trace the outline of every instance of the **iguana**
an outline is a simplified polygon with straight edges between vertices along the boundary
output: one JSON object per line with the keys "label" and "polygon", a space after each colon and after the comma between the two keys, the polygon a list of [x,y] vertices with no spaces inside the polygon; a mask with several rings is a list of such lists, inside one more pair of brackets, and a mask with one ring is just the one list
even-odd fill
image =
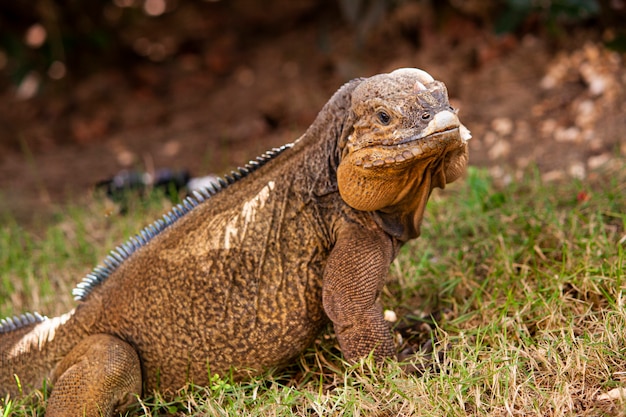
{"label": "iguana", "polygon": [[418,236],[425,206],[433,187],[443,187],[461,176],[468,161],[467,141],[471,136],[450,105],[444,84],[422,70],[408,68],[347,82],[332,97],[303,135],[295,142],[273,150],[224,177],[219,185],[195,194],[110,253],[73,291],[79,305],[67,314],[49,319],[32,313],[3,320],[0,326],[0,396],[17,395],[17,379],[23,390],[40,386],[46,378],[53,384],[47,407],[47,416],[109,415],[134,403],[138,394],[155,392],[171,393],[190,382],[206,386],[210,372],[243,378],[249,373],[284,364],[306,350],[327,320],[331,320],[342,352],[348,361],[372,354],[377,359],[395,356],[394,342],[378,299],[390,264],[404,243]]}

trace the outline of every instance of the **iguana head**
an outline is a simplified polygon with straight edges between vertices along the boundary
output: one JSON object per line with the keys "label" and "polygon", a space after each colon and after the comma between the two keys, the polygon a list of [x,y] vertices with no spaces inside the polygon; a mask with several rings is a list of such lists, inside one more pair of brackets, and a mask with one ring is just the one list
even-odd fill
{"label": "iguana head", "polygon": [[406,68],[364,79],[353,91],[349,119],[351,127],[340,146],[341,158],[337,172],[339,191],[344,201],[355,209],[368,211],[379,210],[397,205],[408,199],[421,187],[425,176],[430,176],[426,185],[428,196],[431,187],[444,185],[457,179],[462,173],[467,163],[467,141],[471,136],[469,132],[460,122],[454,109],[450,106],[445,85],[420,69]]}

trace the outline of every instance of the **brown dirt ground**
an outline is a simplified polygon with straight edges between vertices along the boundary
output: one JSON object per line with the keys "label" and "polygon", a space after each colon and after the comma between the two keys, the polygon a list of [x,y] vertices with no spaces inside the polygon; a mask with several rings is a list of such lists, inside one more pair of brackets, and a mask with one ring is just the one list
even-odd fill
{"label": "brown dirt ground", "polygon": [[[322,12],[306,0],[266,21],[259,7],[249,9],[233,22],[222,8],[210,16],[183,7],[161,26],[144,28],[155,39],[182,31],[203,30],[207,33],[193,49],[178,48],[176,57],[157,64],[144,60],[123,68],[105,68],[82,80],[50,82],[39,96],[26,100],[18,100],[14,87],[0,94],[0,213],[11,213],[18,221],[29,223],[60,203],[88,194],[96,182],[129,168],[149,171],[159,168],[189,169],[194,175],[217,173],[242,164],[269,148],[292,141],[303,132],[332,93],[346,80],[408,66],[422,68],[447,84],[454,106],[460,108],[460,117],[472,132],[471,164],[489,168],[494,177],[504,183],[515,180],[536,165],[545,180],[584,179],[626,153],[626,74],[624,56],[603,48],[598,30],[579,28],[556,37],[537,31],[498,37],[476,19],[456,14],[437,24],[422,3],[403,3],[374,25],[351,27],[336,11]],[[236,27],[256,22],[246,30]]]}

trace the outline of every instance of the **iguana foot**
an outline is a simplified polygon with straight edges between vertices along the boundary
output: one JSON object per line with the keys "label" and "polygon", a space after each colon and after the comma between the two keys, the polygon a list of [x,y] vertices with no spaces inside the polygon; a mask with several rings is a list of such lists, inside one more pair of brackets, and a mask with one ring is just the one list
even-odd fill
{"label": "iguana foot", "polygon": [[136,401],[136,395],[140,395],[142,386],[140,364],[138,354],[130,345],[114,336],[102,334],[98,334],[85,338],[59,363],[52,376],[53,388],[48,404],[46,413],[47,417],[111,416],[115,410],[123,410]]}

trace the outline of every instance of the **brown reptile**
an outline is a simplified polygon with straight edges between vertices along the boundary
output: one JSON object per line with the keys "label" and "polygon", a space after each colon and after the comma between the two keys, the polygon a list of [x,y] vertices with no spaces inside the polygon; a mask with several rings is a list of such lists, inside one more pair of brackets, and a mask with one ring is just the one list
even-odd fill
{"label": "brown reptile", "polygon": [[117,248],[79,284],[73,293],[79,302],[74,311],[52,319],[32,314],[5,319],[0,323],[0,396],[18,395],[18,382],[25,392],[49,379],[53,387],[47,405],[47,416],[107,416],[132,404],[139,395],[159,391],[170,394],[190,382],[206,386],[209,373],[233,373],[237,378],[288,362],[308,347],[328,319],[332,321],[344,358],[352,361],[372,353],[376,359],[395,356],[395,346],[378,299],[390,264],[404,243],[418,236],[425,206],[432,189],[460,178],[467,163],[469,134],[450,105],[445,85],[419,69],[402,69],[348,82],[335,93],[305,133],[293,143],[273,150],[231,173],[217,186],[196,194]]}

